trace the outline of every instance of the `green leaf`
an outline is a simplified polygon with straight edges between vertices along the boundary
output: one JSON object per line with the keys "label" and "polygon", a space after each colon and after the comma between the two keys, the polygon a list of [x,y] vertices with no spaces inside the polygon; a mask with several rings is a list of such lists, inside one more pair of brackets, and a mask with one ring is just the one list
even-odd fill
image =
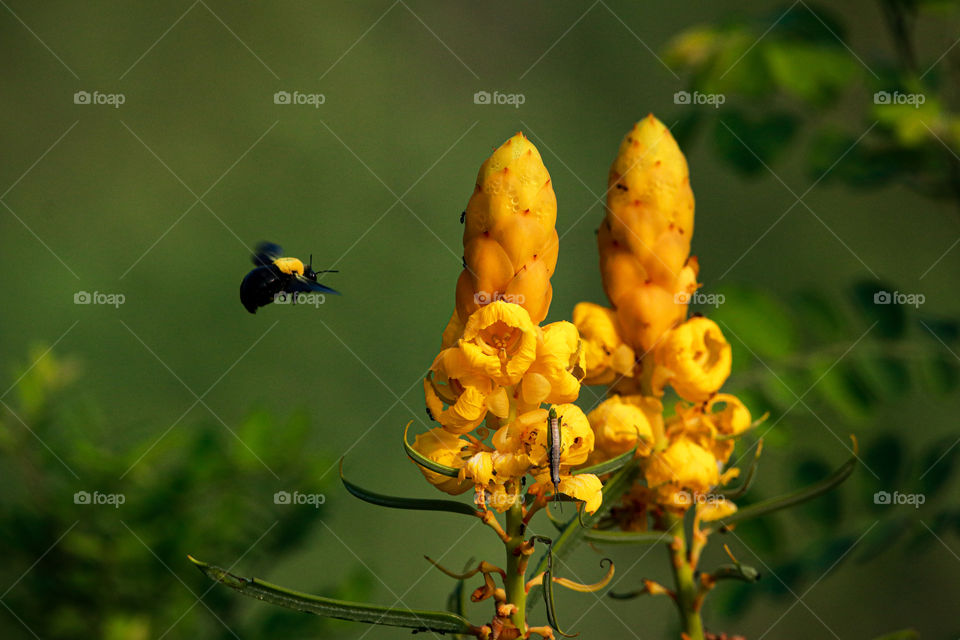
{"label": "green leaf", "polygon": [[607,461],[587,467],[578,469],[571,471],[574,475],[587,473],[599,476],[616,471],[628,463],[635,456],[636,446],[629,451]]}
{"label": "green leaf", "polygon": [[952,436],[935,443],[928,448],[921,458],[920,467],[921,476],[919,480],[919,492],[925,494],[929,500],[945,487],[954,469],[957,456],[960,447],[956,446],[956,440]]}
{"label": "green leaf", "polygon": [[[741,353],[743,362],[752,366],[760,365],[751,351],[761,358],[774,360],[785,359],[794,354],[797,346],[797,338],[790,313],[774,298],[761,290],[743,286],[724,286],[717,291],[724,295],[724,303],[710,313],[710,318],[717,322],[734,351],[734,362],[737,362],[737,352]],[[743,341],[749,341],[749,349],[744,345]]]}
{"label": "green leaf", "polygon": [[836,101],[843,91],[849,88],[850,81],[859,70],[856,61],[844,50],[805,43],[771,41],[763,43],[762,50],[771,75],[781,90],[814,106],[822,107]]}
{"label": "green leaf", "polygon": [[760,578],[760,573],[756,568],[738,563],[722,565],[710,572],[710,576],[715,580],[722,580],[729,579],[738,580],[744,582],[757,582]]}
{"label": "green leaf", "polygon": [[918,632],[912,629],[906,629],[879,636],[873,640],[919,640],[921,636]]}
{"label": "green leaf", "polygon": [[[554,557],[563,558],[573,551],[583,539],[585,535],[612,506],[618,502],[631,485],[638,471],[638,462],[634,457],[604,484],[603,491],[603,497],[602,504],[595,513],[575,516],[567,523],[559,536],[554,539],[551,547]],[[533,574],[535,576],[545,571],[550,561],[549,556],[546,552],[537,564]],[[533,587],[528,595],[528,603],[532,605],[543,595],[543,587]]]}
{"label": "green leaf", "polygon": [[[815,521],[821,526],[832,528],[839,519],[841,508],[839,497],[836,493],[827,493],[819,500],[805,504],[799,507],[803,515]],[[798,486],[808,485],[829,474],[831,470],[829,464],[819,457],[808,457],[799,461],[794,468],[793,475]]]}
{"label": "green leaf", "polygon": [[792,308],[796,310],[797,314],[796,321],[806,334],[821,343],[829,343],[846,339],[850,333],[847,320],[838,308],[837,304],[820,291],[813,289],[799,292],[793,300]]}
{"label": "green leaf", "polygon": [[799,120],[791,114],[766,111],[762,114],[751,114],[729,107],[717,121],[714,130],[714,143],[717,153],[732,164],[734,168],[747,175],[756,175],[766,171],[764,164],[769,167],[788,146],[799,127]]}
{"label": "green leaf", "polygon": [[889,490],[898,486],[905,460],[905,445],[897,435],[891,432],[880,436],[868,443],[863,456],[864,463],[879,476],[879,480],[876,481],[882,489]]}
{"label": "green leaf", "polygon": [[615,545],[640,545],[655,544],[669,541],[670,537],[667,532],[657,531],[645,531],[641,532],[629,531],[603,531],[592,529],[584,533],[583,539],[588,542],[600,544]]}
{"label": "green leaf", "polygon": [[455,468],[440,464],[426,457],[411,446],[408,441],[407,436],[409,428],[413,421],[411,420],[406,426],[402,435],[403,447],[409,457],[417,464],[429,470],[442,475],[455,478],[459,476],[459,470]]}
{"label": "green leaf", "polygon": [[867,415],[878,400],[854,362],[845,359],[838,362],[834,356],[816,358],[809,368],[810,384],[815,384],[815,392],[831,406],[850,420],[862,419]]}
{"label": "green leaf", "polygon": [[909,529],[910,521],[904,518],[894,517],[880,522],[865,538],[857,550],[857,554],[855,559],[857,563],[863,563],[871,561],[881,554],[890,550]]}
{"label": "green leaf", "polygon": [[888,284],[873,280],[865,280],[857,283],[852,287],[851,294],[855,308],[864,316],[869,326],[875,325],[872,331],[875,337],[880,337],[888,339],[900,339],[905,335],[907,325],[905,308],[895,300],[896,288]]}
{"label": "green leaf", "polygon": [[904,396],[911,388],[912,379],[909,368],[902,358],[891,355],[867,355],[857,360],[862,364],[861,369],[868,383],[875,388],[880,396],[886,398]]}
{"label": "green leaf", "polygon": [[829,476],[813,484],[791,493],[757,502],[741,509],[727,517],[719,521],[723,528],[747,520],[771,513],[800,504],[817,497],[836,487],[849,477],[859,462],[855,453]]}
{"label": "green leaf", "polygon": [[340,478],[346,489],[353,495],[371,504],[399,509],[438,511],[457,513],[473,516],[480,516],[479,511],[464,503],[450,500],[438,499],[422,499],[390,496],[369,491],[349,481],[343,475],[342,470],[343,462],[341,458],[340,469]]}
{"label": "green leaf", "polygon": [[337,600],[293,591],[261,580],[241,577],[188,556],[190,560],[210,579],[233,589],[243,595],[279,606],[316,615],[372,624],[388,625],[441,633],[471,633],[473,628],[467,620],[457,615],[445,612],[404,609]]}
{"label": "green leaf", "polygon": [[945,394],[954,390],[960,381],[960,367],[955,359],[950,355],[938,354],[922,362],[923,380],[926,386],[935,393]]}
{"label": "green leaf", "polygon": [[788,39],[819,44],[839,49],[844,41],[846,29],[843,21],[825,7],[805,2],[802,8],[785,12],[789,5],[784,5],[769,13],[769,20],[766,24],[777,24],[773,34],[777,38],[783,40]]}

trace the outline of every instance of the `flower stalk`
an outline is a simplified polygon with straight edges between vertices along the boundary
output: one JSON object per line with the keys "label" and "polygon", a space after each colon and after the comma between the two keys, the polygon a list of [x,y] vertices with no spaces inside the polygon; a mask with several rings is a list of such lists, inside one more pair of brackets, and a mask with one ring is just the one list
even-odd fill
{"label": "flower stalk", "polygon": [[678,514],[668,513],[666,517],[668,531],[672,538],[668,545],[669,554],[676,587],[675,594],[675,600],[681,619],[683,632],[689,640],[704,640],[704,633],[700,610],[702,599],[698,597],[698,589],[694,577],[695,565],[688,551],[683,516]]}

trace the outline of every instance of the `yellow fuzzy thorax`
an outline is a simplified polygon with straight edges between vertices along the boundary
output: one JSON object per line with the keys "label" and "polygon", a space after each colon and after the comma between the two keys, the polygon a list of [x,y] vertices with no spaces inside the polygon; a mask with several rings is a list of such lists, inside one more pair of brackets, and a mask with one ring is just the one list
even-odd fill
{"label": "yellow fuzzy thorax", "polygon": [[276,259],[273,263],[281,272],[292,275],[302,275],[304,272],[304,266],[301,260],[291,257],[283,257]]}

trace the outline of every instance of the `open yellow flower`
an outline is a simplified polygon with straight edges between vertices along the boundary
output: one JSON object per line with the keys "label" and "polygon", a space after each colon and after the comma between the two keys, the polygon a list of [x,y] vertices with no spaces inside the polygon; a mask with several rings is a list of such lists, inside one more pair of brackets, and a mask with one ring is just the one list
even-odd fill
{"label": "open yellow flower", "polygon": [[595,454],[592,460],[599,462],[622,454],[636,446],[638,456],[645,456],[649,455],[656,441],[663,438],[662,403],[656,398],[640,396],[624,396],[614,395],[603,402],[587,416],[596,437],[596,445]]}
{"label": "open yellow flower", "polygon": [[[417,451],[436,463],[455,468],[461,468],[465,465],[464,455],[471,449],[471,443],[441,428],[433,428],[427,432],[417,435],[412,446]],[[455,495],[465,492],[472,487],[473,483],[464,481],[458,478],[452,478],[426,469],[418,464],[417,467],[428,481],[439,489],[447,493]]]}
{"label": "open yellow flower", "polygon": [[591,303],[581,302],[574,307],[573,320],[582,340],[585,359],[585,377],[583,383],[590,385],[610,384],[618,376],[631,376],[635,363],[635,352],[621,339],[617,325],[617,316],[614,310]]}
{"label": "open yellow flower", "polygon": [[537,357],[524,376],[521,385],[522,398],[525,404],[537,407],[543,402],[554,403],[570,403],[579,396],[580,386],[580,378],[583,374],[584,355],[580,347],[580,339],[576,327],[568,322],[556,322],[542,328],[537,347]]}
{"label": "open yellow flower", "polygon": [[516,384],[534,361],[537,354],[537,329],[526,310],[521,305],[497,301],[480,308],[469,317],[457,347],[470,367],[488,377],[496,384],[505,386]]}
{"label": "open yellow flower", "polygon": [[683,508],[690,505],[688,496],[680,495],[688,491],[694,494],[706,494],[721,481],[716,460],[710,452],[686,437],[680,437],[672,442],[664,451],[655,453],[649,457],[645,470],[647,485],[656,492],[660,503]]}
{"label": "open yellow flower", "polygon": [[427,409],[431,417],[452,433],[461,434],[469,432],[480,424],[485,418],[488,408],[488,398],[495,392],[495,386],[489,378],[473,369],[463,353],[458,348],[447,348],[439,354],[432,365],[430,374],[424,381],[424,387]]}
{"label": "open yellow flower", "polygon": [[732,359],[731,348],[716,323],[704,317],[694,317],[670,331],[656,350],[656,368],[653,375],[653,387],[659,393],[666,384],[670,384],[681,397],[692,402],[702,402],[718,391],[730,374]]}

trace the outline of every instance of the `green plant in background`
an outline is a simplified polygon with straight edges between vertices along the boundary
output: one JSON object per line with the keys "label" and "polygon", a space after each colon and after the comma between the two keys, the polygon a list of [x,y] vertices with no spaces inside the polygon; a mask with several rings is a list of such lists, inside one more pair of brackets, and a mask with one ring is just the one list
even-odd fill
{"label": "green plant in background", "polygon": [[[924,441],[904,432],[903,423],[885,414],[911,398],[946,399],[960,387],[960,362],[951,354],[960,351],[960,323],[921,312],[918,305],[894,298],[896,289],[888,283],[864,281],[851,286],[847,295],[836,300],[816,290],[801,291],[786,301],[748,287],[728,287],[717,290],[724,303],[709,313],[732,338],[736,366],[729,385],[751,406],[771,413],[770,423],[763,434],[770,449],[786,451],[805,429],[820,432],[826,440],[840,437],[833,424],[855,424],[864,444],[862,455],[864,470],[845,490],[832,493],[788,517],[756,521],[738,529],[737,534],[769,560],[774,578],[757,589],[734,588],[726,592],[722,609],[732,617],[744,612],[758,592],[785,597],[804,580],[818,577],[844,559],[862,563],[898,548],[908,554],[938,543],[937,536],[960,531],[960,511],[948,495],[958,452],[955,434]],[[819,453],[796,452],[782,458],[797,481],[809,481],[830,469]],[[785,552],[783,543],[791,531],[803,527],[808,537],[798,553]],[[762,323],[763,338],[748,345],[740,338],[756,334]],[[762,489],[752,500],[764,498]],[[924,507],[922,519],[916,509]]]}
{"label": "green plant in background", "polygon": [[[854,51],[846,40],[846,24],[826,7],[807,3],[786,5],[761,17],[693,27],[675,37],[665,52],[666,62],[689,77],[689,91],[679,93],[676,101],[688,105],[674,130],[679,140],[686,145],[700,129],[710,133],[713,149],[731,166],[749,177],[776,165],[793,146],[804,159],[805,168],[815,179],[833,180],[864,189],[899,183],[932,199],[951,199],[960,207],[960,118],[958,111],[960,69],[943,50],[931,50],[929,60],[918,53],[915,23],[925,20],[957,25],[960,15],[956,3],[918,0],[878,0],[876,7],[888,28],[888,50],[878,54]],[[806,133],[810,141],[799,142]]]}
{"label": "green plant in background", "polygon": [[[252,449],[245,448],[218,423],[180,424],[152,448],[162,427],[150,432],[149,438],[129,444],[115,444],[109,424],[98,409],[68,395],[70,383],[79,375],[79,364],[40,347],[30,352],[31,365],[14,373],[15,383],[0,408],[0,472],[6,483],[0,503],[0,534],[5,552],[2,601],[11,614],[1,617],[0,635],[72,639],[138,640],[165,636],[217,638],[303,633],[307,627],[301,617],[282,612],[267,616],[245,617],[236,602],[217,591],[198,591],[183,578],[183,558],[188,550],[201,550],[253,564],[292,556],[330,508],[275,504],[273,492],[292,487],[322,491],[326,485],[320,475],[328,466],[300,453],[311,444],[310,425],[301,414],[280,422],[264,411],[250,414],[238,428],[238,434]],[[355,572],[345,580],[325,588],[344,597],[362,596],[370,589],[368,574]],[[260,460],[285,474],[282,488]],[[138,463],[144,454],[152,457],[149,464]]]}

